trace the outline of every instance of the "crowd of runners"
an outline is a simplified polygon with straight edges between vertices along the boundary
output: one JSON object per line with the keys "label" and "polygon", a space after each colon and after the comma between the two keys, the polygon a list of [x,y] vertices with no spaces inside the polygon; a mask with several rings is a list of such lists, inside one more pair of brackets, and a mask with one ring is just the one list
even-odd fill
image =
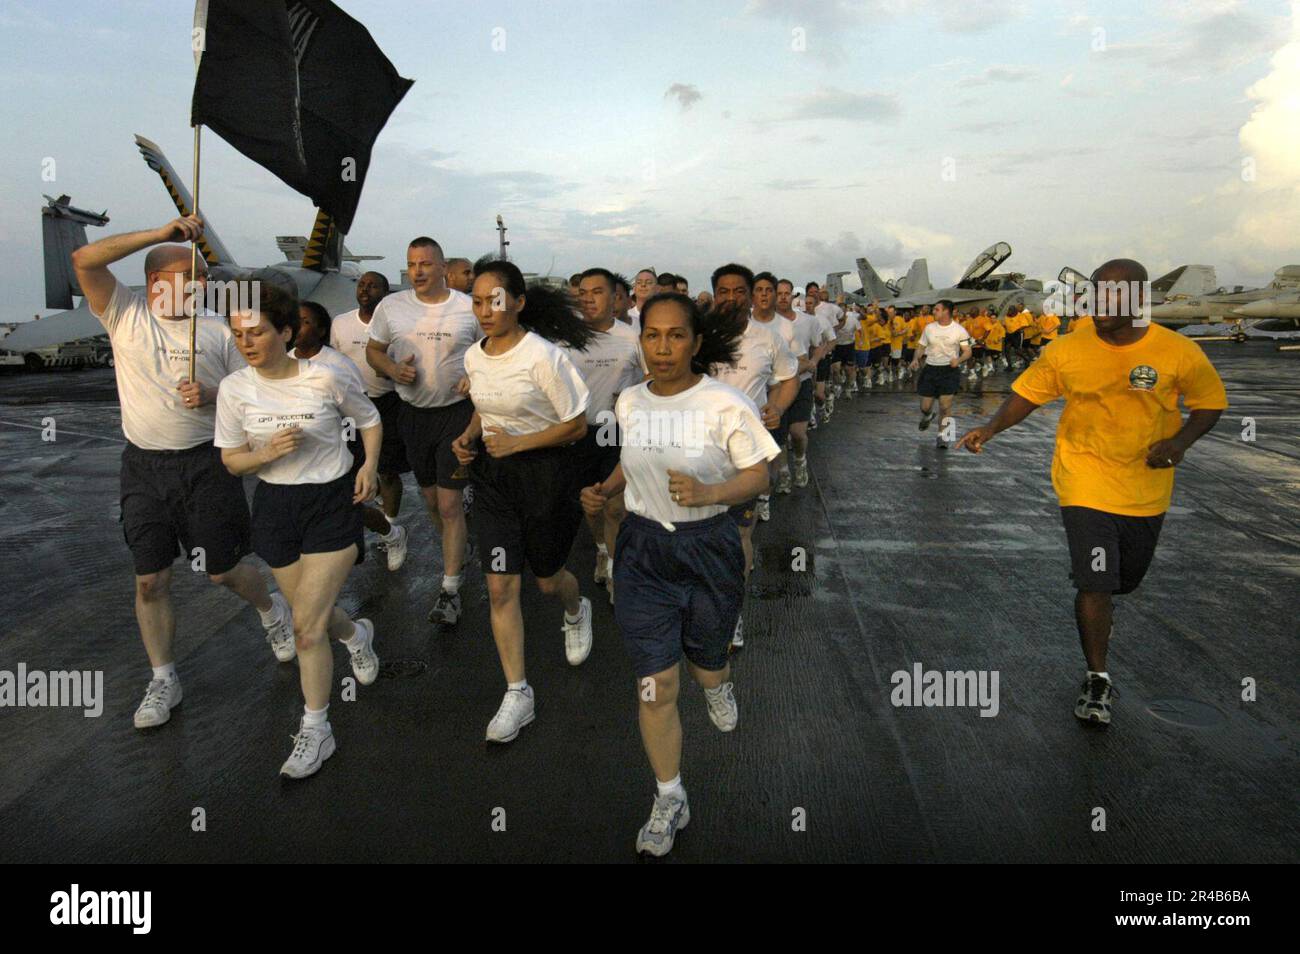
{"label": "crowd of runners", "polygon": [[[1087,723],[1108,724],[1113,690],[1106,664],[1113,594],[1134,590],[1150,562],[1173,484],[1172,468],[1227,407],[1222,384],[1195,342],[1134,320],[1134,308],[1104,299],[1097,315],[1064,327],[1056,315],[998,314],[945,301],[913,311],[828,300],[821,288],[736,264],[721,265],[695,299],[682,277],[645,268],[629,279],[597,266],[572,276],[567,289],[530,285],[509,261],[448,259],[433,238],[417,237],[407,247],[407,288],[393,292],[382,274],[367,271],[356,283],[356,309],[336,316],[269,283],[229,300],[257,303],[197,318],[196,379],[188,382],[190,247],[203,228],[193,217],[86,245],[72,254],[79,285],[112,340],[126,446],[121,467],[122,523],[134,564],[136,615],[153,673],[134,721],[142,729],[163,725],[181,699],[169,587],[174,560],[201,552],[206,575],[255,606],[276,659],[299,666],[305,711],[282,775],[312,776],[336,749],[328,712],[334,678],[331,638],[345,644],[356,681],[368,686],[379,673],[375,626],[344,613],[335,603],[351,568],[364,559],[367,529],[393,572],[412,558],[402,516],[404,474],[411,473],[440,545],[441,587],[427,619],[444,627],[458,625],[465,563],[478,559],[505,686],[485,739],[508,744],[537,717],[520,595],[525,568],[558,606],[567,661],[582,666],[593,645],[592,603],[570,565],[571,548],[585,524],[596,545],[592,591],[609,600],[634,673],[641,737],[658,788],[636,850],[663,856],[691,816],[681,773],[681,664],[699,686],[712,725],[730,733],[740,718],[728,657],[745,643],[743,610],[756,524],[770,520],[775,499],[809,486],[809,441],[832,420],[836,401],[916,379],[922,431],[949,414],[962,379],[1025,368],[996,417],[956,442],[974,452],[1042,404],[1065,397],[1053,470],[1071,555],[1079,633],[1088,670],[1074,713]],[[145,293],[133,292],[110,273],[109,265],[145,249]],[[1118,259],[1098,268],[1097,281],[1146,281],[1140,264]],[[278,589],[271,592],[250,554],[267,563]],[[241,477],[258,477],[250,508]]]}

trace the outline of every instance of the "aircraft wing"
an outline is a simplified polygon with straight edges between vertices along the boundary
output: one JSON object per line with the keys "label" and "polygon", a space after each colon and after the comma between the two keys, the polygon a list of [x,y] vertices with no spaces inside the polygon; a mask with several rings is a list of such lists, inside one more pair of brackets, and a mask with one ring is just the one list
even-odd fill
{"label": "aircraft wing", "polygon": [[106,334],[105,328],[90,312],[88,305],[84,302],[75,309],[18,325],[12,333],[0,340],[0,350],[24,353],[62,344],[75,340]]}

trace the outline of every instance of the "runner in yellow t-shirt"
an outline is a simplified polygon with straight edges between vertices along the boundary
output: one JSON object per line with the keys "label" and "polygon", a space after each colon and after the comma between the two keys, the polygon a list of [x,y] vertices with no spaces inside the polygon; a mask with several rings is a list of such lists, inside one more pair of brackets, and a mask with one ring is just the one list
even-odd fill
{"label": "runner in yellow t-shirt", "polygon": [[[1228,402],[1219,376],[1198,343],[1158,325],[1134,326],[1142,301],[1126,302],[1114,291],[1103,293],[1093,323],[1045,347],[1042,358],[1013,383],[1013,392],[990,422],[965,434],[957,444],[977,453],[999,432],[1020,422],[1038,407],[1064,396],[1065,403],[1057,428],[1052,480],[1060,502],[1076,590],[1075,615],[1088,670],[1074,715],[1087,723],[1108,726],[1113,692],[1105,661],[1112,626],[1113,594],[1129,594],[1137,588],[1150,565],[1173,490],[1174,469],[1194,442],[1214,427]],[[1108,262],[1094,273],[1094,282],[1147,283],[1147,271],[1138,262],[1121,259]],[[1180,398],[1190,412],[1184,421],[1179,408]]]}
{"label": "runner in yellow t-shirt", "polygon": [[889,371],[887,377],[889,381],[902,380],[902,355],[907,333],[907,320],[897,312],[894,306],[888,306],[886,310],[886,318],[890,331]]}
{"label": "runner in yellow t-shirt", "polygon": [[869,370],[866,374],[866,385],[861,384],[861,380],[864,376],[864,370],[868,369],[872,335],[871,328],[876,324],[875,311],[868,311],[861,314],[854,332],[854,366],[850,371],[848,378],[848,385],[845,390],[845,395],[849,400],[861,390],[870,387]]}
{"label": "runner in yellow t-shirt", "polygon": [[1006,333],[1005,328],[1000,320],[996,318],[990,318],[984,340],[986,352],[986,374],[991,373],[997,368],[1002,356]]}

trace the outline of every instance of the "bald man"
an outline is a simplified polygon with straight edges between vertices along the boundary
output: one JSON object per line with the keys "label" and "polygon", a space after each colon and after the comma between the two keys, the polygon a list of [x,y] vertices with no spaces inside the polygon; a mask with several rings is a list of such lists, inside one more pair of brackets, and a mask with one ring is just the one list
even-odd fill
{"label": "bald man", "polygon": [[446,268],[446,283],[448,288],[468,294],[473,281],[473,265],[469,259],[461,257],[447,259]]}
{"label": "bald man", "polygon": [[[1044,346],[1041,357],[1014,382],[1013,391],[990,422],[965,434],[957,444],[977,454],[997,434],[1023,420],[1038,407],[1063,396],[1065,400],[1057,430],[1052,480],[1059,499],[1075,585],[1075,619],[1088,671],[1073,712],[1084,724],[1108,727],[1114,691],[1107,668],[1107,647],[1112,632],[1113,596],[1134,592],[1149,569],[1173,490],[1173,469],[1196,440],[1212,429],[1227,406],[1226,393],[1216,371],[1196,342],[1142,318],[1149,287],[1146,269],[1134,260],[1114,259],[1101,266],[1091,278],[1097,290],[1094,322]],[[1179,410],[1180,398],[1190,412],[1184,421]]]}
{"label": "bald man", "polygon": [[[241,560],[250,550],[250,518],[241,480],[223,467],[220,452],[213,446],[216,396],[221,379],[246,365],[224,320],[201,314],[197,319],[196,381],[187,381],[190,352],[188,311],[206,283],[206,270],[200,257],[199,290],[189,295],[190,247],[168,243],[194,241],[202,234],[202,221],[191,215],[150,230],[111,236],[74,251],[71,262],[91,313],[103,324],[112,344],[123,431],[128,442],[121,461],[121,523],[135,566],[135,612],[153,675],[133,721],[140,730],[164,724],[183,697],[174,662],[175,619],[170,596],[172,565],[178,556],[255,607],[277,659],[285,663],[296,656],[289,605],[280,593],[270,594],[258,570]],[[107,266],[147,248],[144,293],[132,291],[116,279]]]}

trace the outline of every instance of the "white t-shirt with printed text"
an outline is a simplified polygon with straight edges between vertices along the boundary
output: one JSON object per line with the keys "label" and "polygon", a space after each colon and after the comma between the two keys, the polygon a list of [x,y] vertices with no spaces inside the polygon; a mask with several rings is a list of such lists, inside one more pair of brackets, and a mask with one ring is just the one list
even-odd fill
{"label": "white t-shirt with printed text", "polygon": [[413,355],[417,375],[413,384],[394,384],[403,401],[422,408],[444,407],[464,399],[457,389],[464,372],[464,356],[470,347],[484,335],[473,313],[470,296],[450,289],[447,299],[437,305],[420,302],[413,289],[387,295],[377,306],[370,325],[370,338],[386,346],[389,358],[400,364]]}
{"label": "white t-shirt with printed text", "polygon": [[374,370],[366,360],[366,347],[370,337],[370,323],[361,320],[359,308],[337,315],[331,324],[329,345],[352,361],[358,369],[365,384],[368,396],[375,398],[394,390],[395,386],[392,380]]}
{"label": "white t-shirt with printed text", "polygon": [[267,483],[283,485],[325,484],[344,476],[351,468],[354,460],[347,446],[345,423],[350,421],[357,432],[380,423],[379,413],[365,392],[359,375],[327,362],[314,359],[297,359],[298,374],[284,379],[269,379],[249,366],[223,379],[218,396],[215,445],[224,448],[237,448],[246,444],[255,451],[267,445],[278,431],[296,426],[302,430],[303,440],[297,450],[261,467],[256,475]]}
{"label": "white t-shirt with printed text", "polygon": [[[102,315],[94,315],[106,329],[112,346],[123,433],[132,444],[146,450],[183,450],[212,442],[216,415],[215,405],[186,408],[176,387],[188,379],[189,348],[189,318],[169,319],[155,317],[149,309],[145,295],[118,282]],[[209,388],[215,388],[230,374],[247,366],[223,318],[200,315],[196,320],[196,381]]]}
{"label": "white t-shirt with printed text", "polygon": [[491,356],[482,348],[487,339],[472,346],[465,354],[464,369],[470,380],[470,396],[484,428],[494,428],[515,436],[536,433],[554,425],[571,420],[586,411],[590,398],[589,390],[565,350],[530,330],[507,353]]}
{"label": "white t-shirt with printed text", "polygon": [[624,389],[644,380],[645,368],[638,336],[628,325],[615,320],[607,332],[596,332],[585,351],[567,348],[563,349],[579,372],[591,395],[586,411],[589,424],[597,425],[608,419],[613,409],[616,396]]}
{"label": "white t-shirt with printed text", "polygon": [[705,519],[727,511],[728,506],[683,507],[670,498],[668,469],[688,474],[703,483],[718,484],[735,477],[741,470],[777,457],[781,451],[760,419],[757,407],[741,391],[705,375],[692,387],[669,398],[652,393],[649,381],[623,391],[615,407],[622,443],[620,462],[627,482],[623,500],[627,510],[674,530],[675,523]]}
{"label": "white t-shirt with printed text", "polygon": [[711,370],[711,376],[738,389],[760,408],[768,403],[768,389],[795,376],[797,372],[797,362],[778,329],[770,323],[765,324],[750,318],[739,344],[739,355],[735,365],[717,364]]}

